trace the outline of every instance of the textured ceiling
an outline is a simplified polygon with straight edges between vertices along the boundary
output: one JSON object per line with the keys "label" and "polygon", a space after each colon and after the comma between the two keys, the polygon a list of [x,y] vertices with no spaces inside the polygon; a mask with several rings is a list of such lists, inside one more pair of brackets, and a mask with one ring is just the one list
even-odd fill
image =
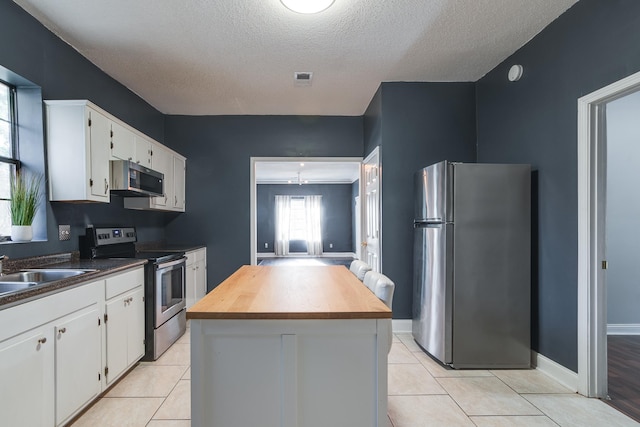
{"label": "textured ceiling", "polygon": [[[523,45],[578,0],[336,0],[332,7],[317,15],[296,14],[287,9],[277,0],[99,0],[14,0],[22,7],[108,74],[122,83],[163,113],[194,115],[278,115],[291,114],[314,115],[362,115],[381,81],[476,81]],[[312,86],[295,86],[293,76],[296,71],[313,71]]]}

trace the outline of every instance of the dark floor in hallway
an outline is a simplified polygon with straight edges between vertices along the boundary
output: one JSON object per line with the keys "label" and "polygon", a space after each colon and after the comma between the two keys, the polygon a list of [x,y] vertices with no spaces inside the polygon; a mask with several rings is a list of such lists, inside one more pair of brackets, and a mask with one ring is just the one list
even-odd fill
{"label": "dark floor in hallway", "polygon": [[608,360],[608,393],[611,399],[607,403],[622,412],[640,422],[640,336],[611,335],[607,337]]}
{"label": "dark floor in hallway", "polygon": [[276,257],[274,258],[270,258],[258,259],[258,265],[277,266],[303,266],[326,265],[344,265],[348,267],[354,259],[345,257],[341,258],[321,257]]}

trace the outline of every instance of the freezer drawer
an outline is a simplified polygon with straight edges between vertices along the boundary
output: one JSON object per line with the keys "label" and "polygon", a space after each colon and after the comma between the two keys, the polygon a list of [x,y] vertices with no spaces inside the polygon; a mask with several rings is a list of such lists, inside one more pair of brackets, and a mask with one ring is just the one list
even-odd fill
{"label": "freezer drawer", "polygon": [[413,336],[417,343],[443,363],[451,363],[452,353],[452,287],[453,281],[451,259],[452,248],[453,226],[445,224],[428,224],[424,223],[415,225],[414,236],[414,284],[412,327]]}
{"label": "freezer drawer", "polygon": [[414,188],[415,196],[414,217],[416,221],[445,222],[451,222],[453,218],[452,201],[453,181],[452,183],[453,173],[452,164],[448,162],[444,161],[417,171],[414,176]]}

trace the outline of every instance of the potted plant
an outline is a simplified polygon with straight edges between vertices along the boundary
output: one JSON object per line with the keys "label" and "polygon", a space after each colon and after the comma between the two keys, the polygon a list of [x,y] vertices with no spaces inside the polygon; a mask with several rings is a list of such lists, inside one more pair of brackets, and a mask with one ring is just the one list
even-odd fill
{"label": "potted plant", "polygon": [[33,234],[32,225],[41,197],[41,187],[43,179],[42,175],[36,174],[27,175],[22,172],[18,172],[15,177],[12,177],[10,183],[11,188],[10,211],[12,224],[11,237],[12,241],[28,241],[32,240]]}

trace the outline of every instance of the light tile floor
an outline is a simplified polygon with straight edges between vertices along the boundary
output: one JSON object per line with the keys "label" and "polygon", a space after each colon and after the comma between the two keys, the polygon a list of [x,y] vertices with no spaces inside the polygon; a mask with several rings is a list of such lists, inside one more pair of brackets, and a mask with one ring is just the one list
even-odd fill
{"label": "light tile floor", "polygon": [[[588,399],[574,393],[537,370],[453,370],[445,368],[425,354],[415,343],[410,334],[395,334],[389,359],[388,427],[459,426],[498,427],[595,426],[635,426],[640,425],[597,399]],[[190,427],[190,405],[189,336],[188,332],[156,362],[142,362],[85,413],[73,426],[110,427]]]}

